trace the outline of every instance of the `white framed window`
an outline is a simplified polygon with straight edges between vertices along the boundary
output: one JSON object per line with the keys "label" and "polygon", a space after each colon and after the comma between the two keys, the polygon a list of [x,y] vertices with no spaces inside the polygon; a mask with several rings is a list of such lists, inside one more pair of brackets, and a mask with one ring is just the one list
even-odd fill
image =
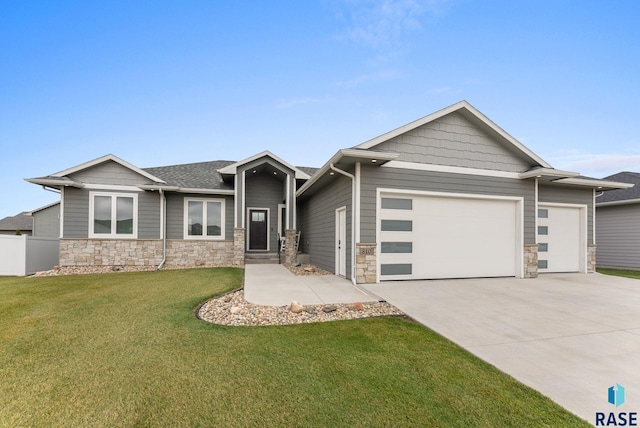
{"label": "white framed window", "polygon": [[99,192],[90,192],[89,207],[89,238],[106,238],[133,239],[137,238],[138,194]]}
{"label": "white framed window", "polygon": [[184,239],[217,239],[221,240],[225,239],[225,199],[187,198],[184,202]]}

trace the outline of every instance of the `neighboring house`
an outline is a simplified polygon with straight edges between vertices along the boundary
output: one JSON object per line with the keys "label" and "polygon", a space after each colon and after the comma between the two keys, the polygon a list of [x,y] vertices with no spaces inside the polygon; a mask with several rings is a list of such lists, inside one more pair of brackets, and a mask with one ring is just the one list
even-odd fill
{"label": "neighboring house", "polygon": [[[362,284],[386,280],[509,276],[534,277],[540,272],[591,272],[595,265],[594,226],[594,203],[596,191],[624,188],[626,184],[582,177],[575,173],[555,169],[467,103],[463,101],[354,147],[340,150],[319,169],[296,167],[266,150],[239,162],[219,161],[141,169],[111,154],[50,175],[26,181],[61,191],[60,265],[214,266],[219,265],[244,266],[246,255],[278,253],[278,235],[293,243],[297,232],[302,234],[299,250],[309,255],[311,263]],[[295,262],[297,255],[294,245],[285,245],[285,262]]]}
{"label": "neighboring house", "polygon": [[620,172],[604,179],[627,183],[635,186],[630,188],[607,191],[596,197],[596,204],[597,217],[596,226],[598,250],[597,263],[598,267],[605,267],[635,269],[640,270],[640,173],[630,172]]}
{"label": "neighboring house", "polygon": [[0,219],[0,235],[16,235],[18,231],[23,235],[31,235],[33,228],[33,217],[27,212],[23,212],[14,216],[10,216]]}
{"label": "neighboring house", "polygon": [[33,236],[40,237],[47,237],[56,238],[60,237],[60,202],[56,202],[44,206],[30,212],[30,214],[33,218]]}

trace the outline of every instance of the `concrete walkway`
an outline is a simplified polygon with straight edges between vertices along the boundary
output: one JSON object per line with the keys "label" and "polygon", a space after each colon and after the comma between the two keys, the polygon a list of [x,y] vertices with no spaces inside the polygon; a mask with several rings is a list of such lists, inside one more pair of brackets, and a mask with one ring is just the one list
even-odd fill
{"label": "concrete walkway", "polygon": [[278,264],[246,264],[245,269],[245,275],[244,294],[247,301],[254,304],[269,306],[283,306],[295,301],[305,305],[364,302],[377,300],[354,286],[350,280],[334,275],[322,275],[296,276],[283,266]]}
{"label": "concrete walkway", "polygon": [[[455,342],[479,357],[547,396],[594,425],[596,412],[640,412],[640,281],[598,274],[544,274],[535,279],[520,279],[510,278],[389,282],[364,286],[421,323]],[[608,388],[617,383],[626,388],[626,402],[618,408],[608,403]]]}

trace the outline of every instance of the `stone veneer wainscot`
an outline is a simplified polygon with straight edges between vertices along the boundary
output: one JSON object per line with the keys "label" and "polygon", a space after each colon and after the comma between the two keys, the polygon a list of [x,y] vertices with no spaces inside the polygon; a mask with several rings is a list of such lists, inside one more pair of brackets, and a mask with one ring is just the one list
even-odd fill
{"label": "stone veneer wainscot", "polygon": [[[162,260],[163,254],[163,240],[142,240],[134,239],[130,240],[94,239],[60,239],[60,266],[158,266]],[[166,256],[165,267],[244,266],[244,254],[238,259],[234,241],[184,240],[166,240]]]}

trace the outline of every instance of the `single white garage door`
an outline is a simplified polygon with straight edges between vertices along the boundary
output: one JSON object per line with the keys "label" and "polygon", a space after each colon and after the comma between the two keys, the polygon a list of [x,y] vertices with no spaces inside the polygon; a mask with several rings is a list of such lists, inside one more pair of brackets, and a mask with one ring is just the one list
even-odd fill
{"label": "single white garage door", "polygon": [[457,278],[518,276],[518,259],[522,253],[518,200],[461,195],[408,195],[393,193],[381,193],[378,204],[379,232],[379,271],[381,280]]}
{"label": "single white garage door", "polygon": [[584,255],[582,249],[585,245],[583,239],[585,228],[583,214],[586,207],[580,207],[549,205],[540,203],[538,211],[538,229],[537,233],[538,251],[538,268],[540,273],[549,272],[576,272],[583,271],[582,262]]}

